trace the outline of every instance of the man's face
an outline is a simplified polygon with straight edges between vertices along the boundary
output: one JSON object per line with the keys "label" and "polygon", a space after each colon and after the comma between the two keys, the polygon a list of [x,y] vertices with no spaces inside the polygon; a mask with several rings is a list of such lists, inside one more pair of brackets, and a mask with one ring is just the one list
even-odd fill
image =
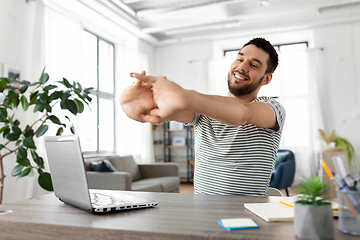
{"label": "man's face", "polygon": [[254,45],[249,45],[240,50],[238,55],[236,59],[232,64],[229,70],[228,77],[228,83],[229,91],[235,96],[241,96],[248,95],[252,93],[258,89],[262,84],[264,80],[265,74],[267,67],[267,61],[269,56],[266,52],[259,48]]}

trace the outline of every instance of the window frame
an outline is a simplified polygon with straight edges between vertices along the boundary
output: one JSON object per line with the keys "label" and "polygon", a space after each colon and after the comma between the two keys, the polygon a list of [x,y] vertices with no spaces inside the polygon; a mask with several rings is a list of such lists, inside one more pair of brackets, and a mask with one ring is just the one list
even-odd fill
{"label": "window frame", "polygon": [[[103,38],[97,34],[93,32],[86,29],[82,30],[95,36],[97,40],[97,74],[96,79],[97,77],[96,89],[90,91],[90,96],[95,96],[97,101],[96,116],[97,120],[96,129],[96,151],[84,151],[84,154],[89,155],[95,155],[112,154],[116,153],[116,141],[117,143],[116,134],[116,95],[116,83],[115,78],[116,80],[115,73],[116,60],[115,53],[115,44]],[[114,128],[113,142],[114,148],[111,150],[100,150],[100,99],[112,100],[113,104],[113,124],[114,122],[113,130]],[[99,90],[100,82],[100,53],[100,41],[103,41],[109,44],[113,47],[113,93],[103,92]]]}

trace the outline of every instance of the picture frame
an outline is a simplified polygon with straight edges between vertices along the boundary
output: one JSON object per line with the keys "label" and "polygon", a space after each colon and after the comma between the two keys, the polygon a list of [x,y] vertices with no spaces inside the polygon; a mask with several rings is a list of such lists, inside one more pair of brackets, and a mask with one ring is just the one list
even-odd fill
{"label": "picture frame", "polygon": [[19,75],[17,79],[18,80],[22,79],[21,78],[21,71],[20,67],[13,65],[7,64],[3,64],[2,73],[2,77],[11,78],[17,75],[17,74]]}
{"label": "picture frame", "polygon": [[186,144],[186,138],[184,137],[173,137],[172,140],[172,146],[185,146]]}

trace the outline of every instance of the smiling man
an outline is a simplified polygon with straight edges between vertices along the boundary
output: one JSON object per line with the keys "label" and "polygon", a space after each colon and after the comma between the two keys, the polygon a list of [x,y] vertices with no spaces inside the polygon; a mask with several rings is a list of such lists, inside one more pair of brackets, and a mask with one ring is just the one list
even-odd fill
{"label": "smiling man", "polygon": [[173,120],[194,126],[195,140],[195,158],[194,189],[196,194],[230,195],[246,195],[265,196],[270,179],[279,145],[285,117],[285,110],[277,101],[268,97],[256,97],[261,87],[270,83],[273,74],[278,64],[278,56],[272,45],[263,38],[255,38],[244,45],[239,52],[237,57],[230,67],[228,75],[228,96],[208,95],[191,90],[187,90],[163,77],[147,76],[143,74],[131,73],[132,77],[137,78],[136,83],[124,90],[120,98],[120,103],[125,113],[133,119],[142,122],[146,121],[156,123]]}

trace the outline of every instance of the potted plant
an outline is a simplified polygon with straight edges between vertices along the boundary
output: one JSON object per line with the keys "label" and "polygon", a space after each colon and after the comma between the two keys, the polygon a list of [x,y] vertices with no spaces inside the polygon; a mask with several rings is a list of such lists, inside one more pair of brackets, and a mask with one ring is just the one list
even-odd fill
{"label": "potted plant", "polygon": [[[39,80],[35,82],[23,81],[18,80],[18,75],[11,78],[0,78],[0,120],[1,124],[0,133],[4,139],[0,144],[0,205],[2,201],[5,175],[4,174],[3,162],[4,158],[12,154],[16,154],[16,160],[17,164],[12,171],[12,176],[20,178],[27,176],[34,176],[34,171],[38,171],[38,183],[44,190],[53,191],[53,188],[50,173],[44,171],[45,167],[43,158],[38,155],[36,145],[34,138],[40,137],[46,133],[50,124],[54,124],[59,125],[56,135],[61,135],[66,127],[70,126],[71,133],[75,133],[74,128],[68,116],[64,116],[70,122],[69,126],[62,122],[56,114],[52,112],[53,108],[58,103],[62,109],[74,115],[84,112],[84,103],[89,106],[91,99],[89,96],[90,92],[93,88],[83,88],[80,83],[75,82],[71,83],[65,78],[59,82],[61,89],[57,85],[48,83],[49,77],[44,68]],[[36,121],[29,123],[27,119],[21,119],[16,117],[16,113],[20,111],[27,111],[32,108]]]}
{"label": "potted plant", "polygon": [[349,165],[350,163],[351,165],[353,158],[354,160],[355,152],[353,145],[345,138],[339,136],[335,133],[334,129],[331,134],[327,134],[324,130],[320,129],[319,128],[320,135],[326,144],[326,147],[322,150],[327,151],[339,151],[339,150],[348,152],[347,153]]}
{"label": "potted plant", "polygon": [[317,239],[315,240],[333,239],[333,217],[331,203],[328,199],[319,197],[326,193],[328,189],[322,182],[320,176],[307,179],[305,181],[301,181],[301,184],[297,187],[300,194],[295,203],[294,229],[296,236],[302,239]]}

